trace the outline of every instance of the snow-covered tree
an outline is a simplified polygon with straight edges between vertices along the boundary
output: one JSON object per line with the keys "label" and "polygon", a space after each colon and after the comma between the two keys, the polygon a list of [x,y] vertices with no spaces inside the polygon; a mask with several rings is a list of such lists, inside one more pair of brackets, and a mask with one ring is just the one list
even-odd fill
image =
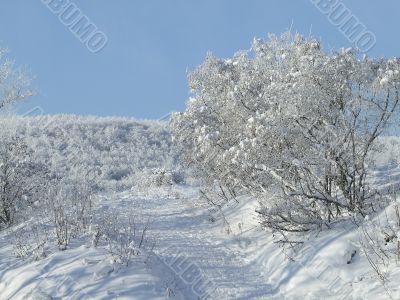
{"label": "snow-covered tree", "polygon": [[27,207],[32,207],[36,202],[40,201],[46,186],[48,171],[45,165],[38,162],[33,158],[33,152],[22,139],[14,136],[6,135],[2,134],[0,148],[0,228],[9,226],[14,223],[17,213],[23,214]]}
{"label": "snow-covered tree", "polygon": [[[39,186],[36,181],[41,177],[41,170],[38,170],[33,160],[29,160],[29,150],[23,140],[16,136],[10,136],[9,133],[1,132],[0,145],[0,227],[7,226],[13,223],[16,213],[21,207],[23,202],[31,201],[35,191]],[[24,100],[33,94],[29,88],[30,80],[28,76],[20,70],[14,68],[14,63],[5,57],[7,50],[0,48],[0,110],[4,109],[18,101]]]}
{"label": "snow-covered tree", "polygon": [[268,41],[255,40],[250,50],[237,53],[232,59],[219,59],[209,55],[204,63],[189,75],[189,81],[192,94],[185,112],[174,114],[172,121],[174,142],[181,146],[183,158],[220,198],[209,198],[215,205],[221,205],[220,200],[228,200],[243,193],[258,197],[262,206],[261,213],[264,225],[278,230],[291,231],[305,231],[316,225],[320,226],[340,217],[356,213],[364,213],[373,201],[374,193],[367,188],[366,181],[369,153],[373,150],[375,140],[388,125],[398,106],[400,77],[400,60],[360,58],[353,49],[343,49],[333,53],[324,52],[318,40],[284,34],[281,38],[271,35]]}
{"label": "snow-covered tree", "polygon": [[12,60],[6,58],[7,49],[0,48],[0,110],[5,108],[10,105],[14,104],[15,102],[23,100],[33,95],[32,89],[29,89],[30,83],[30,77],[25,73],[19,69],[15,68]]}

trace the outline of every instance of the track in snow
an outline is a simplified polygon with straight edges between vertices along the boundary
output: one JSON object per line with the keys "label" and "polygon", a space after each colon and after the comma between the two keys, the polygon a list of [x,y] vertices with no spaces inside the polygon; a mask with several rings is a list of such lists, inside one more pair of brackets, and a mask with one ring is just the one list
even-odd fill
{"label": "track in snow", "polygon": [[[205,280],[209,283],[206,290],[209,294],[209,298],[214,299],[271,299],[271,292],[266,278],[262,276],[264,266],[247,261],[244,253],[230,248],[231,243],[222,240],[208,232],[216,230],[203,211],[193,206],[187,197],[179,198],[165,198],[161,197],[141,198],[126,192],[113,204],[114,208],[124,210],[133,208],[136,213],[145,219],[150,218],[150,228],[149,233],[152,237],[156,237],[156,245],[153,251],[163,260],[169,262],[176,271],[172,271],[179,277],[180,270],[185,269],[178,264],[197,266]],[[190,289],[194,286],[186,283],[186,289]],[[192,290],[192,297],[197,298]]]}

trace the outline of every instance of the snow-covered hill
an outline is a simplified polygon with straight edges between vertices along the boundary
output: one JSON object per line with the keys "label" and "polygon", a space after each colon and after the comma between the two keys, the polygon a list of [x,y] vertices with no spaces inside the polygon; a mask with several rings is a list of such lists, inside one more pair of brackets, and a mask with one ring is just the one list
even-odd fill
{"label": "snow-covered hill", "polygon": [[76,169],[89,171],[95,174],[101,187],[116,188],[114,187],[125,188],[131,186],[134,174],[144,169],[171,167],[173,163],[172,147],[166,122],[117,117],[89,117],[69,115],[49,115],[31,117],[9,117],[0,119],[1,132],[0,136],[8,135],[17,136],[25,139],[27,144],[34,150],[35,156],[60,174],[64,174],[76,171]]}

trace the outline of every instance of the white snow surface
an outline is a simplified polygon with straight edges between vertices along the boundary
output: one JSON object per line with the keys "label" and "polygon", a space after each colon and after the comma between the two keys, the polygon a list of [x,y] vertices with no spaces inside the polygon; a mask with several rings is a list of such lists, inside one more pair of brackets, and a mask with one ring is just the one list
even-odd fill
{"label": "white snow surface", "polygon": [[[156,243],[153,250],[135,257],[130,265],[126,267],[110,260],[110,256],[104,247],[92,248],[82,241],[76,241],[65,251],[53,251],[44,259],[34,262],[23,261],[14,257],[8,231],[0,234],[0,299],[198,299],[203,296],[210,299],[390,299],[388,293],[375,276],[367,261],[360,253],[357,230],[355,226],[346,229],[341,225],[320,233],[306,244],[294,258],[277,245],[271,233],[260,229],[255,211],[257,203],[246,199],[225,209],[225,213],[230,224],[230,234],[227,234],[227,224],[223,226],[220,220],[213,222],[209,220],[209,213],[198,200],[196,187],[177,187],[173,193],[161,193],[157,196],[158,191],[154,191],[154,196],[144,196],[133,190],[100,197],[96,205],[98,211],[127,211],[133,208],[141,218],[150,220],[149,234]],[[399,269],[394,267],[389,284],[391,298],[399,299]],[[193,282],[184,270],[191,270],[195,274]],[[356,253],[350,264],[347,263],[355,249]]]}

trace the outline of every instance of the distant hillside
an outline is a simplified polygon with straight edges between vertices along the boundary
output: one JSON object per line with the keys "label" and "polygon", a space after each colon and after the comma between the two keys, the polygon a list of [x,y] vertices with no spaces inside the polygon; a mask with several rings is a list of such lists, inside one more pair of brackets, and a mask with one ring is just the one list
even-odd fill
{"label": "distant hillside", "polygon": [[62,175],[73,172],[91,172],[96,174],[103,183],[107,181],[111,184],[117,184],[133,175],[139,170],[171,166],[173,162],[172,147],[166,122],[142,120],[118,117],[93,117],[69,115],[56,115],[52,116],[20,117],[4,117],[0,119],[1,135],[7,134],[24,138],[29,146],[34,150],[37,157]]}

